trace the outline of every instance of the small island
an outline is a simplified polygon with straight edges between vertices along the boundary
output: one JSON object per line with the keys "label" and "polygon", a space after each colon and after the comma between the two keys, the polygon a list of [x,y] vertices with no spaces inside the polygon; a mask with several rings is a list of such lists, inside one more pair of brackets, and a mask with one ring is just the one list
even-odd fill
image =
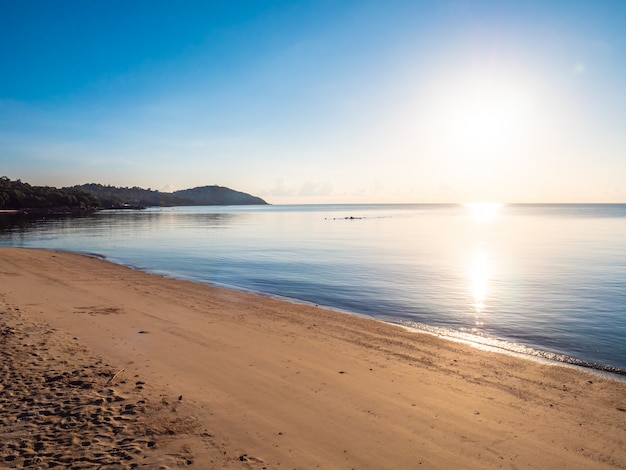
{"label": "small island", "polygon": [[268,203],[259,197],[225,187],[214,185],[176,191],[171,193],[137,187],[118,187],[93,183],[61,188],[42,186],[33,186],[20,180],[12,180],[3,175],[0,179],[0,211],[20,213],[28,212],[67,213],[84,212],[107,209],[141,209],[147,207],[162,206],[160,207],[214,205],[265,205]]}

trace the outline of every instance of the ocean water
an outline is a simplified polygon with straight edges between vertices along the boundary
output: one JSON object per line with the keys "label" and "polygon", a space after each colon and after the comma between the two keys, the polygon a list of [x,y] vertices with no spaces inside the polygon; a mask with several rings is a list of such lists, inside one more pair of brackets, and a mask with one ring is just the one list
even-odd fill
{"label": "ocean water", "polygon": [[159,274],[264,293],[315,304],[517,352],[602,369],[626,375],[626,205],[281,205],[265,206],[153,208],[141,211],[104,211],[80,217],[39,218],[0,216],[0,245],[56,249],[102,255],[112,261]]}

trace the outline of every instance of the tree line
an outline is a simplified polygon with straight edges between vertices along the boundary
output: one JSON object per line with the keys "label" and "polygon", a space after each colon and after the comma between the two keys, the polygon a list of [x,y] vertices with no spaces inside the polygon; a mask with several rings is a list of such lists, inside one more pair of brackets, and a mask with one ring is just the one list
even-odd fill
{"label": "tree line", "polygon": [[19,180],[12,181],[8,177],[4,176],[0,178],[0,209],[13,209],[17,210],[32,209],[51,209],[88,210],[101,207],[99,199],[86,191],[75,188],[67,188],[61,189],[45,186],[32,186]]}
{"label": "tree line", "polygon": [[59,189],[46,186],[32,186],[19,180],[12,181],[7,176],[0,177],[0,209],[24,210],[28,209],[47,210],[89,210],[119,208],[140,208],[152,206],[217,205],[238,205],[267,204],[263,199],[224,187],[218,186],[204,186],[170,193],[136,187],[117,187],[92,183]]}

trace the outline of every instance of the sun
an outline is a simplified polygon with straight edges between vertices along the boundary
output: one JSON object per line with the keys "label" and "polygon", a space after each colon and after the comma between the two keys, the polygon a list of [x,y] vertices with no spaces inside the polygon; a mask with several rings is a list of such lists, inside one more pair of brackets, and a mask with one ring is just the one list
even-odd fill
{"label": "sun", "polygon": [[415,118],[411,122],[416,135],[412,137],[416,151],[415,168],[423,168],[450,187],[458,194],[457,201],[508,201],[515,197],[521,184],[520,178],[526,169],[529,158],[535,156],[538,148],[542,144],[538,139],[545,135],[546,130],[542,126],[546,119],[541,112],[545,103],[543,86],[519,66],[507,64],[477,63],[447,66],[429,79],[419,92],[420,101],[415,102]]}
{"label": "sun", "polygon": [[523,132],[529,117],[530,107],[530,101],[529,94],[520,86],[511,80],[490,78],[483,78],[461,83],[448,91],[444,107],[444,120],[448,137],[456,144],[458,148],[468,153],[484,153],[502,149],[515,144]]}

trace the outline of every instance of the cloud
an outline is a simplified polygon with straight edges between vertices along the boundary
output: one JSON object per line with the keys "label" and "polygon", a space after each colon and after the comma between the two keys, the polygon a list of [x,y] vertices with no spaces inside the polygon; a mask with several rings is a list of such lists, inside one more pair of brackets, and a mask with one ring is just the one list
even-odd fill
{"label": "cloud", "polygon": [[170,193],[176,191],[178,188],[174,185],[170,183],[169,183],[167,184],[166,184],[160,188],[159,189],[160,192],[166,192]]}
{"label": "cloud", "polygon": [[293,197],[322,197],[331,195],[334,190],[334,186],[332,182],[328,181],[324,182],[320,182],[313,180],[307,180],[299,185],[297,184],[286,182],[284,178],[280,178],[275,180],[273,188],[267,191],[262,191],[262,195],[280,198]]}
{"label": "cloud", "polygon": [[332,182],[328,181],[322,183],[314,181],[309,180],[302,184],[298,192],[298,196],[308,197],[315,196],[328,196],[333,192],[334,188]]}
{"label": "cloud", "polygon": [[386,189],[384,184],[381,181],[377,180],[367,187],[362,187],[353,192],[353,195],[361,197],[364,196],[378,196],[384,193]]}
{"label": "cloud", "polygon": [[453,188],[446,184],[441,184],[434,192],[433,196],[433,200],[437,202],[454,202],[459,200],[459,195],[457,191]]}
{"label": "cloud", "polygon": [[275,180],[274,187],[268,191],[270,196],[279,197],[290,197],[296,195],[296,189],[294,186],[290,186],[286,184],[283,178],[278,178],[280,179]]}

